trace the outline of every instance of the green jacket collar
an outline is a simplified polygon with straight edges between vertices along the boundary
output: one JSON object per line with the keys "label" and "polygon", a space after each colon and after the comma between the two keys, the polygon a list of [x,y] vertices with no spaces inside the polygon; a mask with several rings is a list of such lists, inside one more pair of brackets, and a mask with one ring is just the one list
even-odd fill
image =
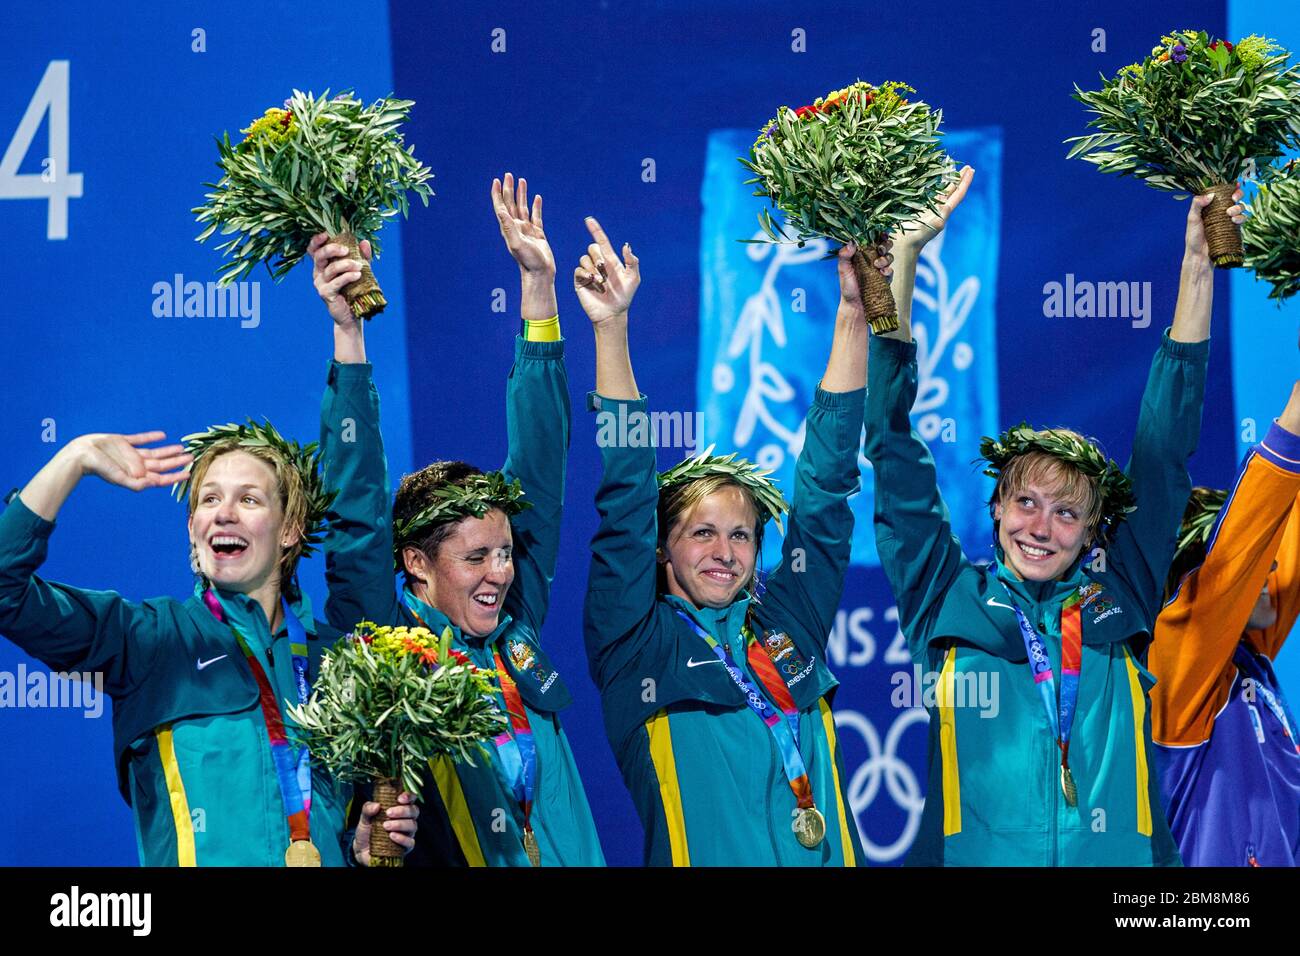
{"label": "green jacket collar", "polygon": [[[221,588],[214,585],[212,589],[219,599],[229,619],[245,633],[260,637],[270,632],[269,624],[260,605],[246,594]],[[314,636],[316,631],[310,599],[300,591],[293,599],[284,598],[290,613],[294,614],[308,635]],[[194,595],[201,603],[205,585],[201,580],[195,583]],[[282,620],[273,638],[288,629]]]}
{"label": "green jacket collar", "polygon": [[752,599],[747,591],[742,590],[739,597],[729,605],[723,608],[697,608],[690,602],[675,595],[663,594],[664,600],[676,610],[683,612],[717,639],[731,640],[740,634],[745,623],[749,607]]}
{"label": "green jacket collar", "polygon": [[1085,581],[1080,564],[1076,563],[1069,574],[1063,578],[1040,582],[1021,579],[1005,565],[1000,554],[995,561],[997,577],[1017,600],[1036,605],[1059,604],[1073,591]]}
{"label": "green jacket collar", "polygon": [[503,662],[515,681],[524,702],[529,708],[540,713],[555,713],[571,704],[571,696],[548,657],[538,643],[517,627],[504,641],[513,619],[503,612],[496,628],[486,637],[467,636],[453,624],[444,613],[407,591],[416,613],[430,630],[440,635],[444,629],[451,629],[452,645],[477,650],[496,646],[501,652]]}

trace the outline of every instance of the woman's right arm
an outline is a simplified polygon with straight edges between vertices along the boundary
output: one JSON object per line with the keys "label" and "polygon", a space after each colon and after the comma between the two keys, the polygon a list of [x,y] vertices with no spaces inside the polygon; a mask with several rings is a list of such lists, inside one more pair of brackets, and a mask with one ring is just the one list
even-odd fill
{"label": "woman's right arm", "polygon": [[[360,276],[362,263],[347,257],[347,248],[320,234],[312,239],[307,251],[314,263],[313,282],[333,321],[334,353],[321,406],[320,443],[325,485],[338,493],[331,508],[324,544],[327,588],[326,619],[334,626],[348,633],[363,619],[385,624],[396,621],[397,605],[387,463],[380,426],[379,399],[366,353],[362,321],[355,318],[341,290]],[[362,241],[359,251],[367,261],[370,257],[370,242]]]}
{"label": "woman's right arm", "polygon": [[638,391],[632,369],[627,337],[628,309],[640,281],[638,261],[626,244],[621,261],[597,221],[589,217],[586,224],[594,240],[574,274],[575,291],[594,328],[596,355],[596,390],[588,396],[589,409],[597,412],[597,439],[604,469],[596,497],[599,525],[591,544],[591,559],[584,613],[584,630],[591,674],[598,687],[607,686],[614,676],[635,662],[644,648],[638,637],[649,637],[640,626],[653,614],[656,598],[657,481],[655,452],[646,418],[646,400]]}
{"label": "woman's right arm", "polygon": [[1160,612],[1147,663],[1157,682],[1151,693],[1152,735],[1161,744],[1180,746],[1196,745],[1209,738],[1217,715],[1231,694],[1236,672],[1232,660],[1275,559],[1279,558],[1300,486],[1300,386],[1297,382],[1286,412],[1265,438],[1248,453],[1222,511],[1203,563],[1181,581],[1174,597]]}
{"label": "woman's right arm", "polygon": [[910,320],[916,266],[922,247],[939,232],[968,189],[973,172],[967,168],[938,210],[905,227],[893,238],[893,285],[900,328],[883,336],[873,335],[869,344],[864,453],[874,468],[874,524],[880,560],[895,596],[901,629],[916,658],[924,652],[929,638],[929,626],[946,592],[967,562],[953,533],[938,487],[934,460],[922,439],[911,427],[910,414],[918,389],[916,346],[912,340]]}
{"label": "woman's right arm", "polygon": [[134,639],[149,630],[150,605],[134,605],[113,592],[85,590],[45,581],[35,574],[45,559],[56,514],[83,476],[92,474],[131,490],[174,485],[189,473],[175,470],[187,466],[192,458],[178,445],[149,449],[137,446],[163,438],[161,431],[133,435],[91,434],[72,440],[47,463],[0,515],[0,633],[55,671],[88,671],[104,673],[105,689],[117,694],[134,685],[149,668],[148,651],[142,656],[138,649],[151,645]]}

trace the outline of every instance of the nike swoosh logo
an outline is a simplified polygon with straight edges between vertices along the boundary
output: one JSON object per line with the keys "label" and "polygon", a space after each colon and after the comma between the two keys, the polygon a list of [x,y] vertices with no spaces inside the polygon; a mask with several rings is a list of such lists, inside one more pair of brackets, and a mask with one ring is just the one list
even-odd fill
{"label": "nike swoosh logo", "polygon": [[721,659],[717,658],[708,659],[700,661],[694,661],[693,658],[688,658],[687,665],[688,668],[717,663],[722,663]]}
{"label": "nike swoosh logo", "polygon": [[224,654],[206,661],[196,659],[197,670],[201,671],[210,665],[229,656]]}
{"label": "nike swoosh logo", "polygon": [[990,596],[985,603],[989,606],[999,607],[1014,611],[1014,608],[1008,605],[998,602]]}

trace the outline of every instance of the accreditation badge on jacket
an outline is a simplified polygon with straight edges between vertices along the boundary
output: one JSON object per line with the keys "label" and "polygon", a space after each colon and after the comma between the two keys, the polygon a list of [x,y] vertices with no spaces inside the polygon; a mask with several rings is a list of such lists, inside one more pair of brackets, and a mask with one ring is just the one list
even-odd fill
{"label": "accreditation badge on jacket", "polygon": [[792,686],[802,681],[810,673],[810,669],[790,636],[782,631],[765,632],[760,644],[787,685]]}
{"label": "accreditation badge on jacket", "polygon": [[537,711],[553,712],[565,708],[570,702],[570,697],[556,670],[542,650],[517,630],[501,643],[507,665],[511,669],[524,702]]}

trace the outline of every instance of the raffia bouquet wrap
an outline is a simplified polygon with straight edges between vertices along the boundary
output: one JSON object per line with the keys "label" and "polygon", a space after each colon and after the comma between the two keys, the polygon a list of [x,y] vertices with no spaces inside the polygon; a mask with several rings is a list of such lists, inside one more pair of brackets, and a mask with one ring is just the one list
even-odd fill
{"label": "raffia bouquet wrap", "polygon": [[1204,31],[1182,30],[1164,36],[1146,59],[1123,68],[1096,90],[1085,91],[1076,86],[1074,98],[1085,104],[1095,116],[1087,125],[1099,131],[1065,140],[1072,145],[1067,156],[1083,158],[1105,172],[1137,176],[1155,188],[1186,194],[1214,193],[1214,201],[1201,212],[1210,255],[1217,268],[1234,268],[1244,263],[1240,230],[1227,215],[1237,180],[1268,164],[1300,141],[1300,72],[1287,65],[1289,54],[1267,38],[1253,35],[1234,43],[1210,38]]}
{"label": "raffia bouquet wrap", "polygon": [[783,106],[761,131],[743,165],[755,175],[745,183],[756,185],[755,195],[768,199],[786,215],[784,228],[764,208],[758,219],[768,239],[746,241],[790,241],[789,229],[801,244],[809,238],[826,237],[840,244],[857,243],[858,249],[853,261],[866,314],[875,333],[897,330],[897,311],[887,279],[871,267],[867,254],[897,226],[936,206],[944,189],[954,178],[954,164],[938,144],[942,113],[919,101],[909,101],[900,94],[916,92],[904,83],[889,82],[876,86],[860,81],[796,109]]}
{"label": "raffia bouquet wrap", "polygon": [[349,783],[371,782],[383,810],[370,831],[371,866],[402,866],[403,850],[390,840],[381,823],[403,789],[420,798],[422,773],[431,758],[446,755],[471,763],[482,743],[504,730],[507,720],[492,699],[494,671],[475,668],[464,655],[450,648],[450,629],[439,638],[424,628],[386,627],[364,622],[323,655],[319,677],[306,704],[288,708],[301,742],[331,774]]}
{"label": "raffia bouquet wrap", "polygon": [[[430,169],[420,164],[400,131],[414,101],[384,98],[366,107],[348,91],[331,98],[295,91],[283,108],[271,108],[244,130],[245,138],[233,146],[227,133],[217,140],[221,177],[194,212],[205,230],[197,237],[202,243],[217,233],[228,238],[216,248],[229,260],[218,270],[223,285],[247,275],[258,263],[265,262],[277,282],[303,257],[312,235],[323,232],[348,248],[350,258],[361,260],[360,240],[370,240],[374,256],[380,254],[379,230],[386,219],[409,212],[408,193],[413,192],[428,206]],[[358,320],[383,312],[386,300],[367,263],[360,278],[343,288],[345,298]]]}

